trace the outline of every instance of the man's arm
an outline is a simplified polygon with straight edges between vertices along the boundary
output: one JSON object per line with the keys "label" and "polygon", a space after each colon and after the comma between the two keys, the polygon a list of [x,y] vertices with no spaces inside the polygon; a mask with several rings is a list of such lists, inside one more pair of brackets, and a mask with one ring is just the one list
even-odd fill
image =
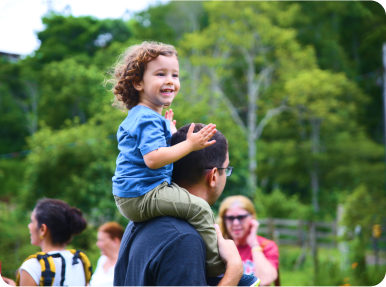
{"label": "man's arm", "polygon": [[226,271],[223,277],[217,286],[237,286],[243,274],[243,264],[235,243],[231,240],[227,240],[223,238],[219,225],[215,224],[217,234],[219,251],[220,256],[224,262],[226,266]]}

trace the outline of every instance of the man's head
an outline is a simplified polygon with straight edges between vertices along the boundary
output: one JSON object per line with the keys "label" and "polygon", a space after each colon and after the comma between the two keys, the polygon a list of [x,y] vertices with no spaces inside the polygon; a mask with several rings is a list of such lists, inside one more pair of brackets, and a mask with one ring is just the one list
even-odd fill
{"label": "man's head", "polygon": [[[189,192],[194,193],[194,189],[200,191],[200,194],[196,193],[195,195],[202,197],[210,204],[214,204],[217,199],[221,194],[225,186],[226,180],[225,170],[220,168],[225,168],[229,166],[228,144],[227,140],[223,134],[218,130],[210,140],[216,140],[216,143],[201,150],[192,152],[179,160],[173,164],[173,171],[172,180],[180,186],[186,188]],[[182,127],[172,136],[171,145],[174,145],[186,140],[187,134],[190,124],[189,124]],[[204,124],[195,124],[194,132],[196,133],[204,127]],[[205,192],[205,198],[202,196]]]}

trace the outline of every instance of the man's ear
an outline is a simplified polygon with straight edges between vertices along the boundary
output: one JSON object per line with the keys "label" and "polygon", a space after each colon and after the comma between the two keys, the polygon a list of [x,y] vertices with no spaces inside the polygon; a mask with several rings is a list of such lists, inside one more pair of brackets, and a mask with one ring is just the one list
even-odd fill
{"label": "man's ear", "polygon": [[218,177],[217,168],[215,167],[211,169],[207,174],[206,180],[208,185],[211,187],[215,187],[217,183],[218,179]]}
{"label": "man's ear", "polygon": [[133,82],[133,87],[138,91],[142,91],[143,89],[142,82]]}

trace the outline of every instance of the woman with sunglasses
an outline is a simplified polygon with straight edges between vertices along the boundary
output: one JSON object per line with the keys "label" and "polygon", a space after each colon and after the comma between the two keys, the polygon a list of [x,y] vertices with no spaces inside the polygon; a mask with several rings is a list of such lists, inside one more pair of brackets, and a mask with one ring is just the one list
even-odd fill
{"label": "woman with sunglasses", "polygon": [[257,235],[259,223],[256,219],[256,213],[255,208],[251,200],[244,196],[238,195],[225,198],[220,205],[218,222],[224,238],[234,240],[244,264],[244,273],[253,275],[261,279],[260,286],[265,285],[270,285],[275,281],[275,285],[279,285],[278,278],[279,252],[276,243],[261,236]]}

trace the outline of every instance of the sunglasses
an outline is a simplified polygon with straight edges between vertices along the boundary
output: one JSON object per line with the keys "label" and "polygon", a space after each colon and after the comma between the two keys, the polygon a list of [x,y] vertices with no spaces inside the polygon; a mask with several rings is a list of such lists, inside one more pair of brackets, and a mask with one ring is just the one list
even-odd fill
{"label": "sunglasses", "polygon": [[247,214],[236,216],[225,216],[223,217],[226,223],[231,224],[233,223],[236,218],[240,223],[244,223],[242,222],[250,215],[249,213]]}

